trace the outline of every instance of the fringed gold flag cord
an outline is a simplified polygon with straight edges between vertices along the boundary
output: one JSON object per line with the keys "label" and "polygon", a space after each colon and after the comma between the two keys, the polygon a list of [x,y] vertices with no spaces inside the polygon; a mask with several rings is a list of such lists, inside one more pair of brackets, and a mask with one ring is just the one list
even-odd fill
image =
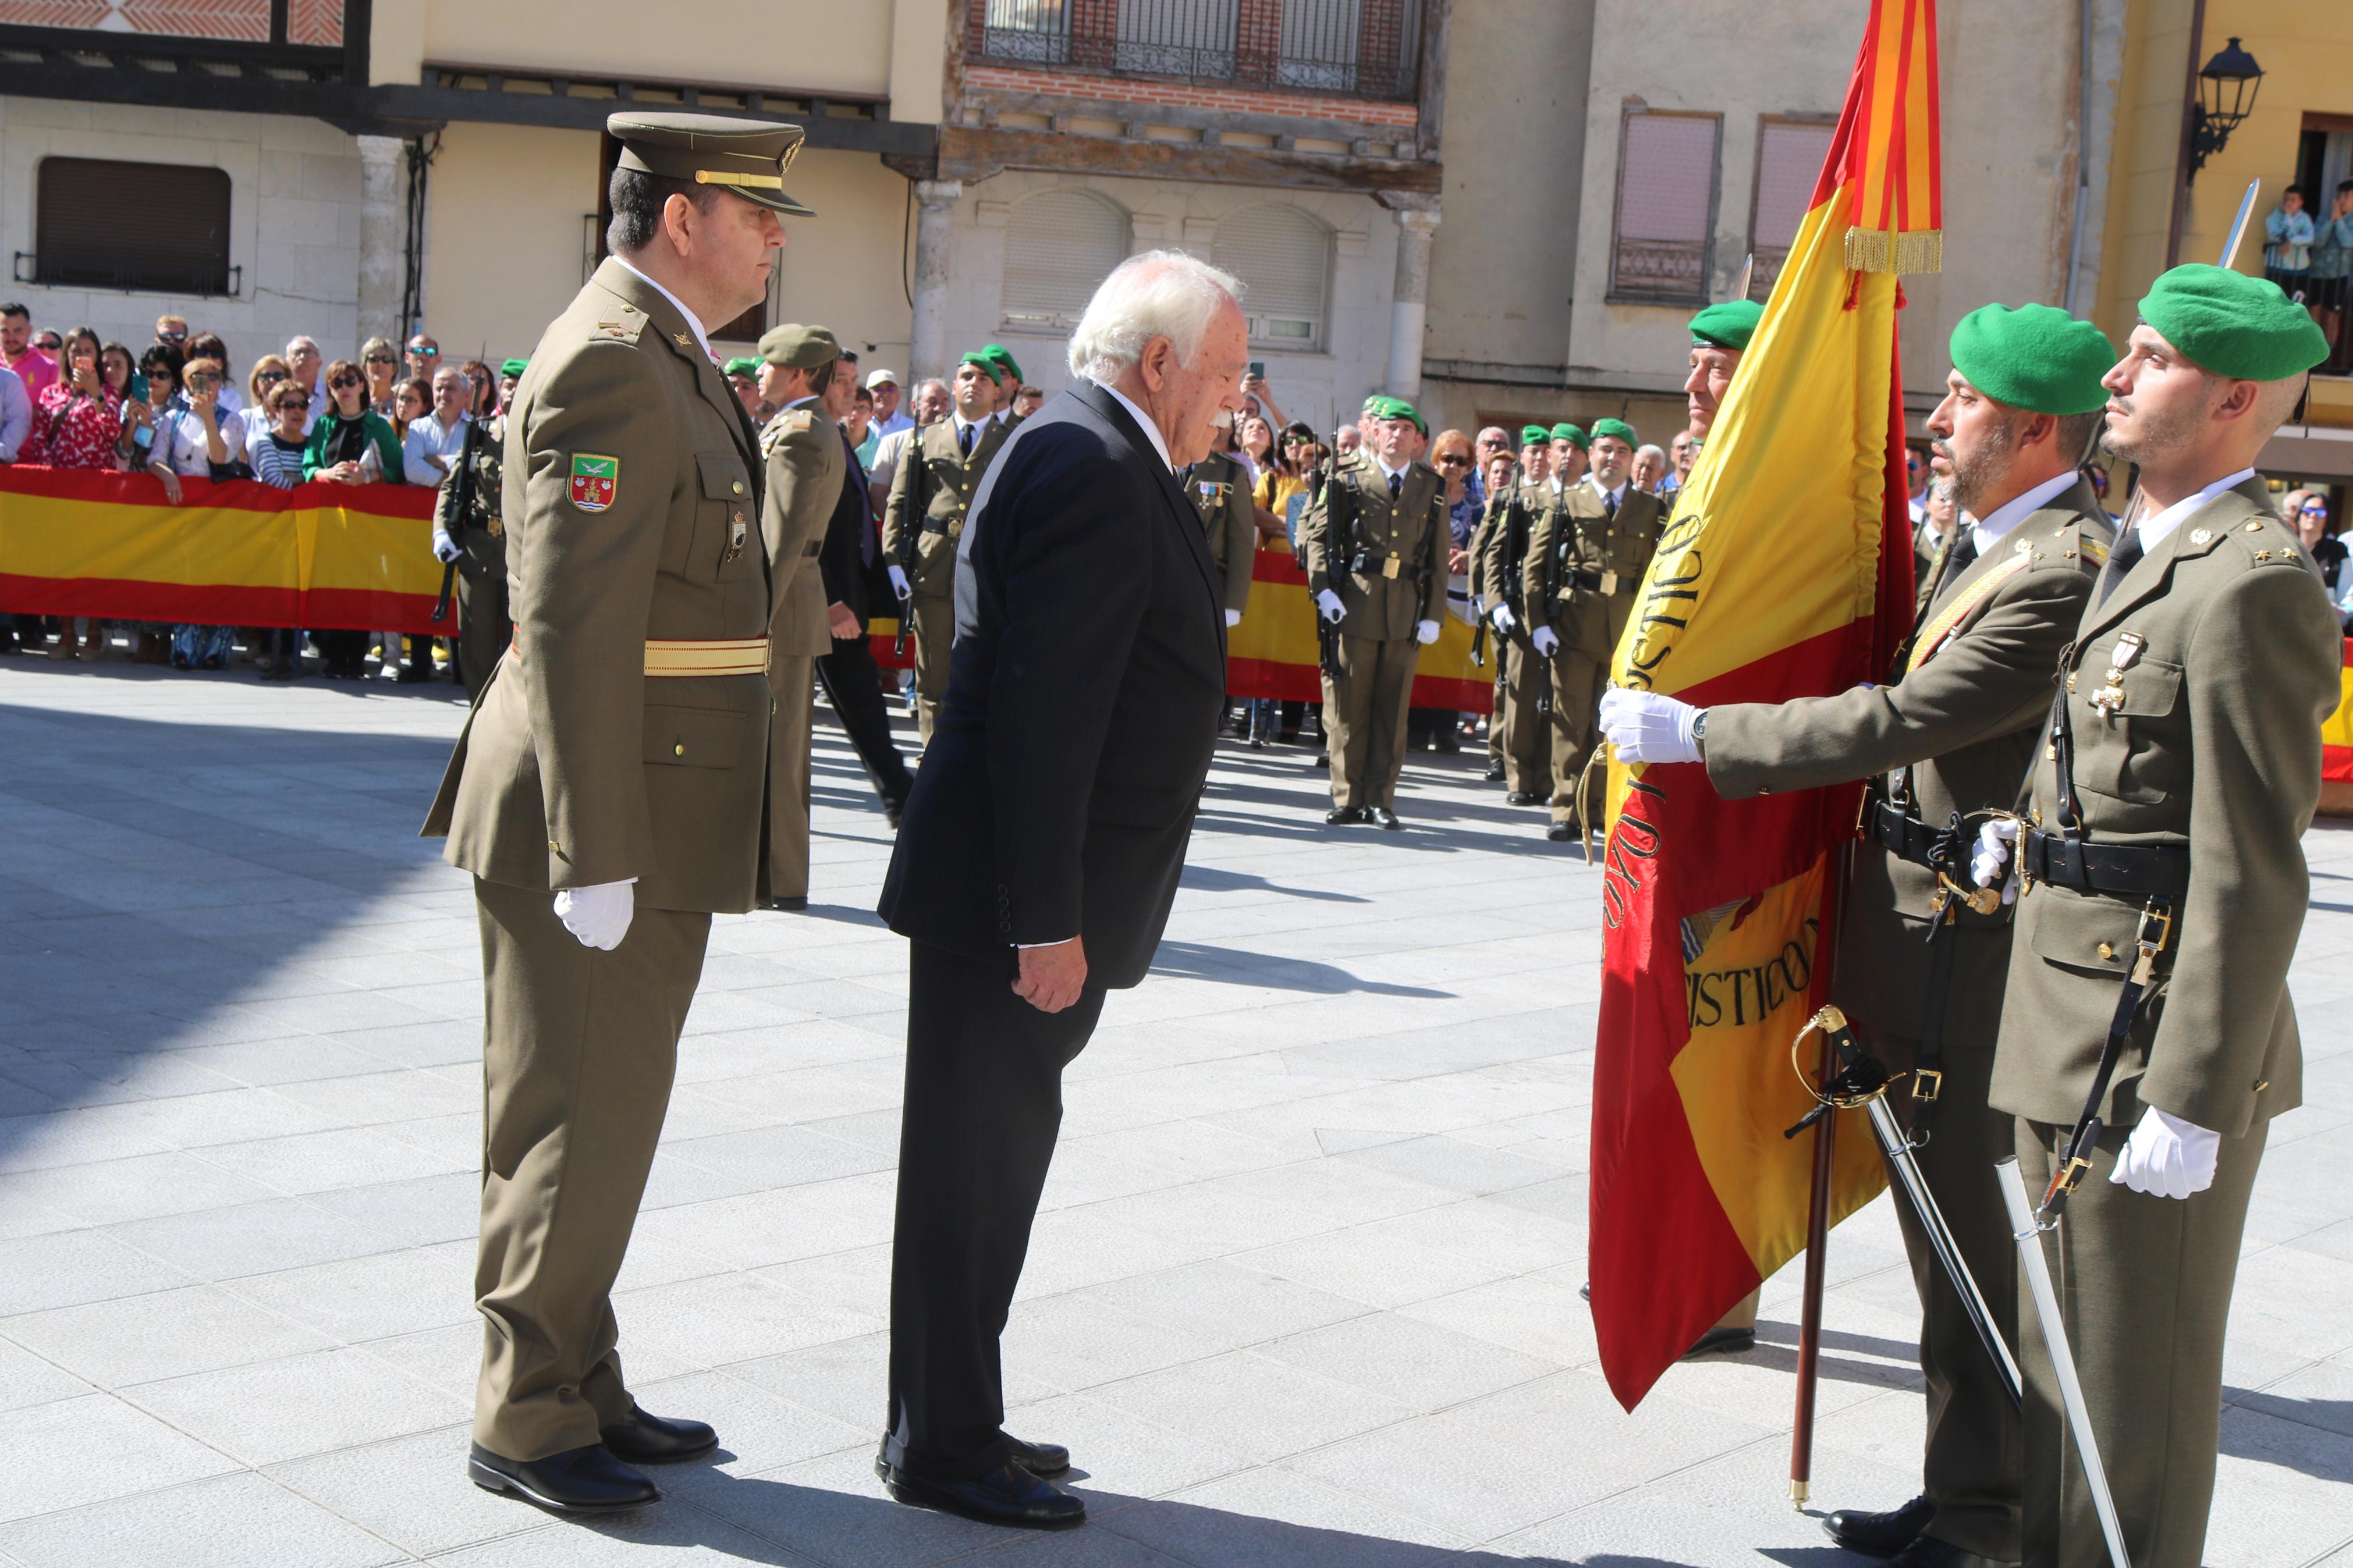
{"label": "fringed gold flag cord", "polygon": [[1844,237],[1843,261],[1849,271],[1898,274],[1932,273],[1941,271],[1942,229],[1905,232],[1849,227]]}

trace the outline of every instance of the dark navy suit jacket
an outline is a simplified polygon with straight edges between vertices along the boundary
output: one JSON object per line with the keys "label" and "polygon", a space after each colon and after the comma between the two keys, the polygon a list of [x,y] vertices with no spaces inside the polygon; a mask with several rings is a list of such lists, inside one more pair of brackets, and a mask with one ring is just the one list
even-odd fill
{"label": "dark navy suit jacket", "polygon": [[955,633],[949,687],[901,824],[879,910],[895,931],[984,960],[1011,960],[1012,948],[1083,937],[1091,985],[1134,986],[1147,972],[1173,901],[1224,701],[1225,637],[1221,602],[1198,517],[1135,419],[1103,388],[1082,381],[1018,427],[994,460],[970,507],[955,576]]}

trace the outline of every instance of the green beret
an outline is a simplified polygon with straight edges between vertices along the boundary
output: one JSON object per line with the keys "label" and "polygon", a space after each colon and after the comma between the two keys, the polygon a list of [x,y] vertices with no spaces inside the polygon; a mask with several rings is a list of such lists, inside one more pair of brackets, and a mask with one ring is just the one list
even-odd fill
{"label": "green beret", "polygon": [[1581,451],[1590,450],[1590,438],[1583,429],[1572,423],[1563,422],[1553,426],[1549,433],[1552,439],[1568,441]]}
{"label": "green beret", "polygon": [[787,323],[770,329],[758,342],[759,357],[784,369],[814,369],[830,363],[840,356],[839,342],[828,330],[818,326]]}
{"label": "green beret", "polygon": [[985,351],[975,350],[965,353],[959,358],[959,364],[971,364],[976,366],[993,382],[1000,381],[1002,374],[1001,367],[987,356]]}
{"label": "green beret", "polygon": [[1631,447],[1639,446],[1639,438],[1634,428],[1629,423],[1614,418],[1602,418],[1595,422],[1592,427],[1593,438],[1614,437]]}
{"label": "green beret", "polygon": [[503,361],[500,368],[501,378],[520,377],[527,368],[528,361],[522,358],[510,358]]}
{"label": "green beret", "polygon": [[2053,307],[2031,302],[2015,310],[1994,302],[1963,316],[1950,336],[1950,355],[1953,365],[1974,387],[1997,402],[2039,415],[2071,416],[2090,413],[2104,407],[2108,395],[2100,383],[2118,360],[2112,343],[2098,328]]}
{"label": "green beret", "polygon": [[1021,369],[1009,352],[1002,344],[989,343],[979,351],[980,354],[1001,373],[997,378],[1001,383],[1008,374],[1017,385],[1024,380]]}
{"label": "green beret", "polygon": [[1525,425],[1520,433],[1520,437],[1523,445],[1545,442],[1550,438],[1552,433],[1549,428],[1541,425]]}
{"label": "green beret", "polygon": [[1425,437],[1428,434],[1428,425],[1412,405],[1405,400],[1392,396],[1377,396],[1368,401],[1366,411],[1379,420],[1401,419],[1410,421]]}
{"label": "green beret", "polygon": [[2303,374],[2327,358],[2328,340],[2313,318],[2269,280],[2210,265],[2192,263],[2177,267],[2158,277],[2139,304],[2139,317],[2183,355],[2210,373],[2236,379],[2275,381]]}
{"label": "green beret", "polygon": [[1736,353],[1745,351],[1761,318],[1763,305],[1754,300],[1741,299],[1713,303],[1694,316],[1688,325],[1694,345],[1709,346]]}
{"label": "green beret", "polygon": [[760,363],[758,358],[748,356],[740,356],[725,360],[722,365],[723,374],[728,376],[756,374]]}

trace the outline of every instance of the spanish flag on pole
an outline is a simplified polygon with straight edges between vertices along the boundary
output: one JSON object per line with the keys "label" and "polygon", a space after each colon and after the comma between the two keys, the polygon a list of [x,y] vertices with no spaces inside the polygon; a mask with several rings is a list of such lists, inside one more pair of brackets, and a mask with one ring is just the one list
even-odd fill
{"label": "spanish flag on pole", "polygon": [[[1703,1331],[1805,1247],[1813,1139],[1783,1137],[1813,1103],[1792,1068],[1792,1040],[1826,994],[1840,845],[1853,837],[1859,803],[1855,787],[1725,802],[1694,763],[1629,768],[1612,762],[1604,892],[1604,973],[1593,1116],[1589,1257],[1592,1302],[1603,1369],[1617,1397],[1630,1409]],[[1941,245],[1935,0],[1873,0],[1837,132],[1799,235],[1657,551],[1638,611],[1616,653],[1613,679],[1700,704],[1788,700],[1883,679],[1895,643],[1908,628],[1912,584],[1896,335],[1900,272],[1935,270]],[[1831,1223],[1867,1203],[1884,1182],[1875,1147],[1860,1113],[1837,1142]]]}

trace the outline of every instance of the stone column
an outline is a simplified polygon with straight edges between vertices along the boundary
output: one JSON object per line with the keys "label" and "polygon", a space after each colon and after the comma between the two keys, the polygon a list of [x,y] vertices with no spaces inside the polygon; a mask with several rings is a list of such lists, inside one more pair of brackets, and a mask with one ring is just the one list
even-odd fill
{"label": "stone column", "polygon": [[359,340],[380,335],[399,346],[409,326],[400,319],[406,258],[405,183],[405,143],[397,138],[363,134],[354,138],[362,163],[360,237],[356,300]]}
{"label": "stone column", "polygon": [[1440,216],[1434,205],[1428,208],[1404,208],[1395,212],[1398,231],[1387,382],[1390,395],[1410,400],[1420,395],[1429,279],[1432,239]]}
{"label": "stone column", "polygon": [[915,226],[909,389],[923,379],[945,378],[949,370],[948,323],[948,285],[951,268],[952,226],[955,208],[963,192],[962,183],[955,180],[918,180],[913,188],[918,207]]}

